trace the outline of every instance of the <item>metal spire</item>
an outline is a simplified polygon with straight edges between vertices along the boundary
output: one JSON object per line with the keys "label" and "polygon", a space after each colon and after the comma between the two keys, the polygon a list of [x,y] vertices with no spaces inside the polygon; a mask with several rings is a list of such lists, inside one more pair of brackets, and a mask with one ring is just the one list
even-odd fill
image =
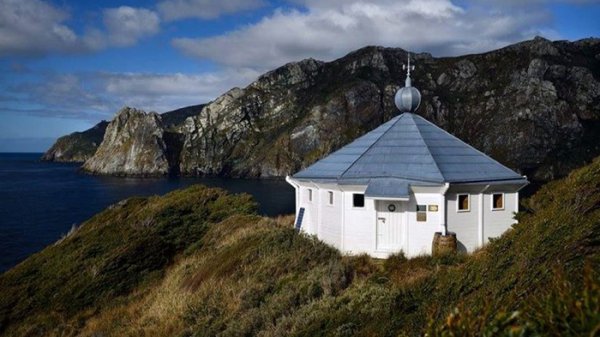
{"label": "metal spire", "polygon": [[410,52],[408,52],[407,55],[407,65],[403,64],[403,70],[407,70],[407,76],[405,82],[405,86],[410,88],[411,84],[410,72],[415,69],[415,65],[411,66],[410,61]]}
{"label": "metal spire", "polygon": [[410,78],[411,71],[415,69],[415,66],[410,64],[410,53],[407,53],[407,64],[402,66],[407,72],[405,84],[405,87],[399,88],[395,95],[394,99],[396,107],[402,112],[407,112],[412,113],[416,111],[420,104],[421,100],[421,95],[418,89],[411,86],[411,76]]}

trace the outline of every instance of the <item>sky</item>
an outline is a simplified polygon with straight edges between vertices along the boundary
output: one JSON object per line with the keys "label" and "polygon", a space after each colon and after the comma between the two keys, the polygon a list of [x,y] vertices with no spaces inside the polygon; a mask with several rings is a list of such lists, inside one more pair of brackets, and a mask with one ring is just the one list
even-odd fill
{"label": "sky", "polygon": [[43,152],[60,136],[87,129],[102,120],[110,120],[121,107],[130,106],[150,111],[163,112],[190,105],[209,102],[233,87],[245,87],[263,73],[286,63],[311,57],[325,61],[334,60],[356,49],[369,45],[397,47],[416,52],[428,52],[436,56],[452,56],[492,50],[539,35],[552,40],[576,40],[589,37],[600,37],[600,0],[275,0],[130,0],[77,1],[73,0],[0,0],[0,152]]}

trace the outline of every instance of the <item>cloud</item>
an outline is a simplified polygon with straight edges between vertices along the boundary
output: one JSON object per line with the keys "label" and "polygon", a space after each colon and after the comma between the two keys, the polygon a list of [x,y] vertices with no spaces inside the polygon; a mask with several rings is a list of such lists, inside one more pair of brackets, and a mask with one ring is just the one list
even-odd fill
{"label": "cloud", "polygon": [[105,91],[120,105],[134,106],[148,110],[163,112],[185,106],[209,102],[234,86],[244,86],[248,84],[259,76],[258,72],[246,69],[228,69],[217,72],[197,75],[176,73],[177,74],[125,73],[116,74],[112,73],[102,75]]}
{"label": "cloud", "polygon": [[150,111],[164,112],[185,106],[206,103],[233,87],[239,85],[247,85],[260,74],[252,70],[240,70],[228,69],[199,75],[189,74],[120,73],[94,72],[90,73],[68,74],[47,73],[33,80],[26,78],[15,84],[4,84],[0,82],[0,116],[4,113],[32,116],[55,117],[86,120],[94,123],[102,119],[111,119],[115,112],[124,106],[131,106]]}
{"label": "cloud", "polygon": [[326,60],[331,60],[366,45],[380,45],[405,48],[416,51],[427,51],[439,55],[454,55],[485,51],[499,47],[534,36],[539,30],[531,28],[542,26],[551,19],[547,11],[504,11],[493,8],[485,11],[478,7],[471,9],[455,5],[449,0],[419,0],[399,1],[395,0],[347,1],[338,0],[324,1],[308,0],[302,1],[303,9],[279,10],[259,22],[225,34],[206,38],[179,38],[172,41],[173,46],[194,57],[212,60],[225,66],[248,67],[265,70],[295,60],[310,57]]}
{"label": "cloud", "polygon": [[76,34],[68,27],[63,22],[69,18],[68,13],[39,0],[0,0],[0,56],[9,54],[26,55],[36,55],[51,51],[71,50],[76,49],[78,42]]}
{"label": "cloud", "polygon": [[78,34],[64,23],[71,17],[67,11],[40,0],[0,0],[0,56],[41,56],[49,54],[67,54],[92,52],[114,46],[120,47],[133,45],[140,39],[155,34],[159,31],[160,21],[157,13],[147,9],[124,6],[103,10],[103,27],[91,27],[83,34]]}
{"label": "cloud", "polygon": [[158,9],[162,16],[168,21],[189,18],[213,19],[225,14],[230,14],[238,12],[256,9],[265,6],[264,0],[167,0],[158,3]]}
{"label": "cloud", "polygon": [[117,46],[127,46],[135,44],[141,38],[153,35],[159,31],[160,20],[157,14],[151,10],[126,6],[108,9],[104,10],[104,16],[103,20],[108,33],[108,38],[111,43]]}

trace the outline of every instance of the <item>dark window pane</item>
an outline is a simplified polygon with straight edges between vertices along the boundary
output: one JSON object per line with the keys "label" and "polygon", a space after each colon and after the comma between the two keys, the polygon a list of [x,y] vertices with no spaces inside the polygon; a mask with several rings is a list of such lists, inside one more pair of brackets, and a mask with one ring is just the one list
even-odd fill
{"label": "dark window pane", "polygon": [[461,210],[469,210],[469,199],[468,195],[464,194],[466,195],[459,195],[458,198],[458,209]]}
{"label": "dark window pane", "polygon": [[493,208],[497,209],[501,209],[504,207],[503,204],[503,194],[493,194]]}
{"label": "dark window pane", "polygon": [[364,202],[365,202],[363,194],[353,194],[353,206],[356,207],[364,207]]}

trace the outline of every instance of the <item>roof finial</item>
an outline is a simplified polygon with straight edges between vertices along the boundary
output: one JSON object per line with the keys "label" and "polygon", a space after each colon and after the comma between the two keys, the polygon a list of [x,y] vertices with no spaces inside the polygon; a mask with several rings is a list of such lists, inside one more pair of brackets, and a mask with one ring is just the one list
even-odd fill
{"label": "roof finial", "polygon": [[403,64],[403,70],[407,70],[407,76],[405,82],[405,86],[410,88],[411,84],[410,72],[415,69],[415,65],[411,66],[410,61],[410,52],[408,52],[407,55],[407,65]]}
{"label": "roof finial", "polygon": [[405,83],[405,87],[399,89],[395,96],[395,103],[400,112],[407,112],[411,113],[416,111],[419,105],[420,105],[421,97],[420,93],[417,88],[412,87],[410,75],[411,71],[415,69],[414,65],[410,65],[410,53],[408,53],[407,60],[408,61],[406,65],[403,65],[403,69],[407,69],[407,75]]}

